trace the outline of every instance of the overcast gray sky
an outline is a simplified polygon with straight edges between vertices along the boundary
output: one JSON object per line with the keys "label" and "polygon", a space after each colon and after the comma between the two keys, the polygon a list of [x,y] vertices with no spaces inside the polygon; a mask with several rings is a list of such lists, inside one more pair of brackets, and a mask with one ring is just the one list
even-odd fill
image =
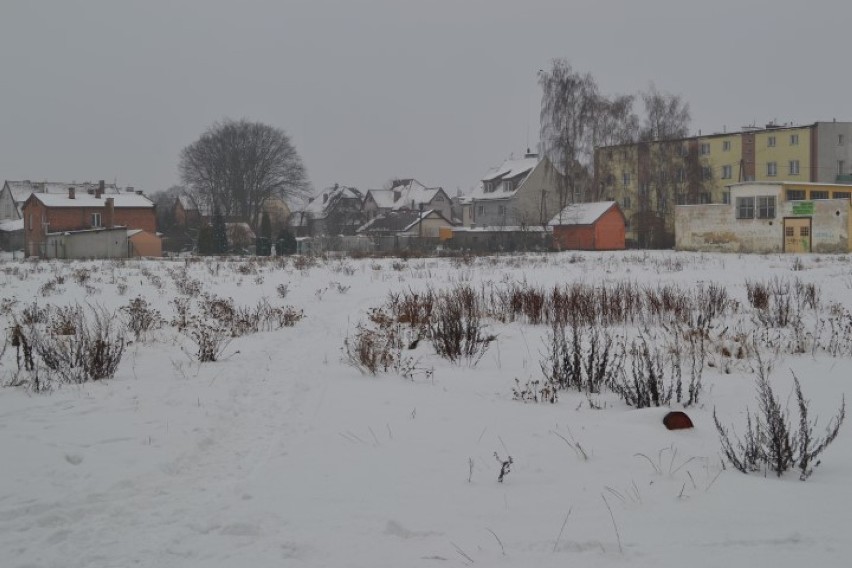
{"label": "overcast gray sky", "polygon": [[604,93],[636,92],[653,81],[660,90],[681,94],[691,105],[694,131],[733,130],[750,123],[852,120],[851,1],[791,1],[581,0],[396,0],[166,1],[0,0],[0,178],[62,181],[113,180],[154,192],[179,182],[177,164],[180,150],[222,117],[255,119],[286,130],[302,157],[315,190],[337,182],[365,189],[380,187],[391,177],[415,177],[424,184],[468,191],[489,167],[537,142],[540,95],[535,74],[557,57],[566,57],[576,69],[593,73]]}

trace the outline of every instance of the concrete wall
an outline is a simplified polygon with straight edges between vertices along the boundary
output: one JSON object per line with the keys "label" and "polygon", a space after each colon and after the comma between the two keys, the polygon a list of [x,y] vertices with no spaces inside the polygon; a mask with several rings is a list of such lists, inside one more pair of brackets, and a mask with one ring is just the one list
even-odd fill
{"label": "concrete wall", "polygon": [[[815,182],[835,183],[838,172],[837,165],[839,160],[843,160],[845,164],[845,174],[852,174],[852,122],[820,122],[817,126],[817,146],[816,150],[818,169]],[[844,135],[844,144],[838,144],[838,135]]]}
{"label": "concrete wall", "polygon": [[[676,249],[709,251],[766,253],[771,252],[782,252],[784,248],[784,217],[804,217],[795,211],[803,203],[813,203],[812,228],[812,251],[824,253],[850,252],[849,234],[850,202],[844,199],[831,199],[805,202],[776,202],[776,217],[772,219],[736,219],[735,203],[729,205],[717,204],[676,206],[675,218]],[[767,195],[767,187],[761,194],[755,186],[753,195]],[[748,196],[739,192],[732,200],[737,196]]]}
{"label": "concrete wall", "polygon": [[108,229],[65,234],[65,233],[48,234],[44,242],[44,250],[40,252],[41,256],[48,258],[73,259],[94,258],[127,258],[129,254],[127,234],[127,229]]}

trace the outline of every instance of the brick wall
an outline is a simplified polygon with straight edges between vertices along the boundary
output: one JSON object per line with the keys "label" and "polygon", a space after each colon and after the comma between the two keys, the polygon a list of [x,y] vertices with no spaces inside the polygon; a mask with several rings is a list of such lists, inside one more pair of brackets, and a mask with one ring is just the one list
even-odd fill
{"label": "brick wall", "polygon": [[[107,220],[106,207],[56,207],[48,208],[37,199],[29,199],[24,207],[24,217],[25,225],[24,230],[25,250],[27,255],[32,256],[39,255],[40,248],[46,239],[46,232],[55,232],[81,230],[93,228],[92,221],[92,213],[100,213],[102,226]],[[137,208],[115,207],[113,217],[113,226],[125,226],[129,229],[141,229],[152,233],[156,233],[156,219],[154,209],[150,207],[146,208]]]}

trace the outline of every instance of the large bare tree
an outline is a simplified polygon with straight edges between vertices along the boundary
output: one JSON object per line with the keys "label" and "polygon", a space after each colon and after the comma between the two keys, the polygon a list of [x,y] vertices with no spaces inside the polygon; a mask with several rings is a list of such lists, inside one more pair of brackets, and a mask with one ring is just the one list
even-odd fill
{"label": "large bare tree", "polygon": [[253,229],[258,227],[264,203],[272,197],[295,197],[304,195],[308,188],[305,168],[295,148],[283,130],[258,122],[226,120],[213,124],[197,141],[182,149],[179,166],[182,180],[197,203],[207,205],[211,211],[216,204],[224,217],[248,222]]}

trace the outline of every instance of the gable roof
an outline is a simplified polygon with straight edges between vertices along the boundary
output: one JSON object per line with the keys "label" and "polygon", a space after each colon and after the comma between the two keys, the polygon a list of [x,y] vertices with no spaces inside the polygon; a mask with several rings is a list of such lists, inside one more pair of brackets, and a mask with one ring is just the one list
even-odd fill
{"label": "gable roof", "polygon": [[427,210],[422,212],[415,210],[394,210],[379,216],[369,221],[355,231],[359,233],[366,232],[405,232],[415,227],[421,220],[434,219],[442,219],[452,226],[453,222],[449,220],[438,210]]}
{"label": "gable roof", "polygon": [[390,209],[394,206],[394,191],[391,189],[373,189],[367,191],[365,198],[366,199],[371,197],[378,207]]}
{"label": "gable roof", "polygon": [[615,201],[602,201],[604,202],[582,203],[571,204],[567,206],[548,223],[548,226],[581,225],[591,225],[596,221],[605,213],[614,206],[621,212]]}
{"label": "gable roof", "polygon": [[212,207],[207,203],[197,203],[193,197],[185,194],[180,194],[177,199],[184,211],[189,212],[196,212],[203,216],[212,216]]}
{"label": "gable roof", "polygon": [[297,210],[296,213],[308,213],[313,218],[318,219],[326,217],[331,207],[338,201],[342,199],[357,199],[360,203],[363,198],[362,192],[353,187],[342,186],[335,184],[335,186],[323,190],[318,196],[311,199],[301,210]]}
{"label": "gable roof", "polygon": [[427,187],[413,178],[394,180],[391,189],[378,189],[368,190],[366,197],[371,197],[378,207],[382,209],[400,210],[407,209],[418,209],[422,205],[426,206],[431,204],[434,198],[440,193],[446,194],[441,187]]}
{"label": "gable roof", "polygon": [[145,196],[134,193],[127,193],[115,194],[100,198],[85,193],[81,195],[75,195],[75,199],[70,199],[67,192],[63,194],[49,194],[33,193],[30,198],[39,201],[47,207],[90,207],[94,208],[101,207],[105,207],[106,198],[113,198],[113,204],[115,208],[154,208],[154,203]]}
{"label": "gable roof", "polygon": [[[533,157],[526,157],[519,159],[509,159],[505,161],[499,166],[495,168],[491,168],[483,177],[469,197],[472,199],[482,200],[493,199],[506,199],[514,196],[526,180],[529,175],[541,162],[537,156]],[[497,188],[495,191],[485,192],[485,182],[494,183],[498,183],[504,180],[510,180],[521,177],[511,191],[506,191],[502,188]]]}

